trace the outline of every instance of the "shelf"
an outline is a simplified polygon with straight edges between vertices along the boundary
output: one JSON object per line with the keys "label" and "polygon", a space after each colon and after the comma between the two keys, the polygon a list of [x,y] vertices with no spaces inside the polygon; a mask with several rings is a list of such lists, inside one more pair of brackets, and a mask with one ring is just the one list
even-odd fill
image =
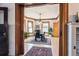
{"label": "shelf", "polygon": [[79,33],[76,33],[76,35],[79,35]]}
{"label": "shelf", "polygon": [[79,40],[76,40],[76,43],[79,43]]}

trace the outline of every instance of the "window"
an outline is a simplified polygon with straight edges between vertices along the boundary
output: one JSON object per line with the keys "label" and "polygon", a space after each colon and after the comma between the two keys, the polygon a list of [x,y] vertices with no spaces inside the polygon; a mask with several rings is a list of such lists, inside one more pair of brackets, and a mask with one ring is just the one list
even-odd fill
{"label": "window", "polygon": [[49,23],[47,22],[43,22],[43,27],[42,25],[43,32],[48,32]]}
{"label": "window", "polygon": [[29,33],[32,33],[33,31],[33,22],[32,21],[28,21],[28,27],[27,28]]}

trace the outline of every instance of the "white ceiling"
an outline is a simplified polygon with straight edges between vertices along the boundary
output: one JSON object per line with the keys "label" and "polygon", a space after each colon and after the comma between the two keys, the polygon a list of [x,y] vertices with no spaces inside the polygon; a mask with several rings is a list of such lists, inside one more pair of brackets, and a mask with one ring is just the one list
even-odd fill
{"label": "white ceiling", "polygon": [[24,11],[24,16],[33,17],[31,18],[39,19],[40,17],[39,13],[43,14],[41,16],[41,18],[54,18],[58,16],[59,14],[59,4],[55,4],[53,5],[47,5],[34,7],[30,7],[26,8],[25,6]]}

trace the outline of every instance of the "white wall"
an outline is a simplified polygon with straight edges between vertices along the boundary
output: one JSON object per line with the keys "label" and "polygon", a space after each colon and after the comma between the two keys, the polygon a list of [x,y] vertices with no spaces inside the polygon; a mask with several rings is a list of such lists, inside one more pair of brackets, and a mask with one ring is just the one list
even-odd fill
{"label": "white wall", "polygon": [[72,15],[75,15],[78,11],[79,13],[79,3],[69,3],[69,21],[74,20],[74,16]]}
{"label": "white wall", "polygon": [[79,3],[69,3],[69,17],[71,15],[75,15],[77,11],[78,13],[79,11]]}
{"label": "white wall", "polygon": [[11,3],[0,3],[0,7],[8,7],[8,18],[9,30],[9,55],[15,55],[15,4],[13,3],[9,4]]}

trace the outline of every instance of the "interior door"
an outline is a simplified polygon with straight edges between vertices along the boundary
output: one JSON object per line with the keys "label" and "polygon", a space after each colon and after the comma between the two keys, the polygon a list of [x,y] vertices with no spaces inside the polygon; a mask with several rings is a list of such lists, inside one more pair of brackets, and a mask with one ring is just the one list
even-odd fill
{"label": "interior door", "polygon": [[6,7],[0,7],[0,56],[3,56],[8,55],[8,20],[7,22],[8,17],[7,19],[8,13],[7,14],[8,10]]}

